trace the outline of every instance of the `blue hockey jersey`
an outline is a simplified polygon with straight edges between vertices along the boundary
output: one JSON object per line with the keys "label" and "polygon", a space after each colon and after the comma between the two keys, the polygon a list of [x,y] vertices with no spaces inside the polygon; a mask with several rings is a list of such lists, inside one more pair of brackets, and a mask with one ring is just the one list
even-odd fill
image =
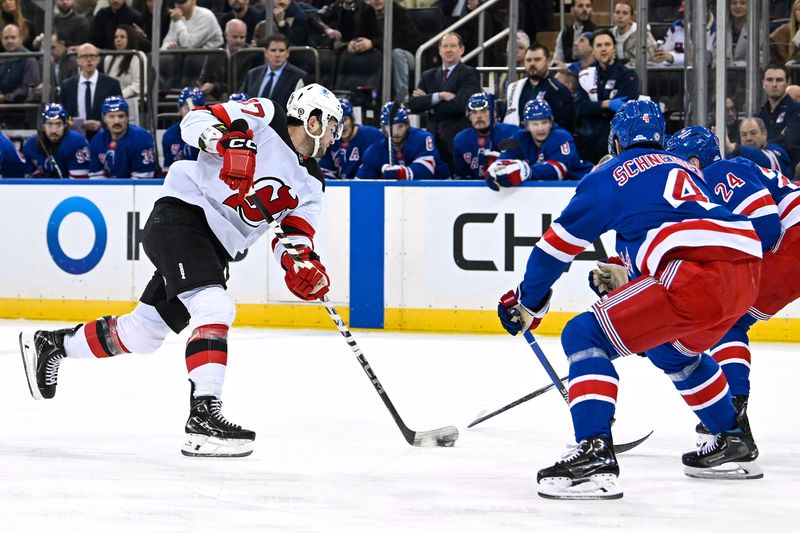
{"label": "blue hockey jersey", "polygon": [[724,207],[711,202],[710,192],[692,164],[665,152],[642,148],[631,148],[581,179],[569,203],[536,244],[530,256],[520,290],[520,302],[529,309],[535,308],[572,260],[604,233],[611,230],[616,230],[616,254],[624,261],[631,277],[656,274],[662,264],[674,259],[697,261],[732,261],[762,257],[761,244],[751,222],[745,216],[734,214]]}
{"label": "blue hockey jersey", "polygon": [[173,162],[183,160],[193,161],[197,160],[199,150],[184,142],[181,137],[180,122],[178,122],[169,127],[164,133],[162,140],[162,144],[163,162],[162,173],[166,173],[169,167]]}
{"label": "blue hockey jersey", "polygon": [[12,142],[0,131],[0,177],[5,178],[23,178],[25,173],[25,163],[23,159]]}
{"label": "blue hockey jersey", "polygon": [[454,163],[453,176],[457,179],[486,179],[486,167],[480,155],[485,151],[499,151],[499,142],[512,137],[523,130],[519,127],[511,124],[497,123],[488,136],[482,136],[472,127],[460,131],[455,137],[453,143]]}
{"label": "blue hockey jersey", "polygon": [[776,200],[764,183],[765,177],[760,167],[751,161],[738,157],[730,160],[720,160],[703,169],[702,173],[704,180],[716,202],[728,208],[732,213],[746,215],[751,221],[761,241],[763,251],[767,251],[773,247],[780,236],[782,231]]}
{"label": "blue hockey jersey", "polygon": [[531,179],[538,180],[578,180],[591,171],[593,167],[591,163],[581,160],[575,145],[574,139],[570,133],[563,129],[554,125],[549,135],[543,143],[541,147],[537,147],[529,133],[523,130],[515,134],[514,138],[518,144],[518,148],[503,151],[500,156],[501,159],[524,159],[531,165]]}
{"label": "blue hockey jersey", "polygon": [[26,159],[25,168],[25,177],[60,178],[87,178],[89,174],[90,151],[88,142],[82,135],[72,130],[67,130],[51,157],[46,154],[40,142],[40,134],[35,134],[28,138],[23,147],[23,152]]}
{"label": "blue hockey jersey", "polygon": [[[396,149],[391,164],[407,166],[411,168],[414,180],[429,179],[446,179],[450,177],[450,171],[448,165],[442,161],[439,152],[434,143],[433,135],[426,130],[411,127],[401,152]],[[382,179],[381,167],[389,163],[388,148],[388,140],[384,137],[380,142],[371,146],[364,154],[362,164],[355,176],[360,179]]]}
{"label": "blue hockey jersey", "polygon": [[119,140],[113,142],[110,132],[103,127],[91,140],[90,149],[92,156],[89,168],[89,177],[94,178],[154,178],[156,167],[154,157],[153,140],[149,132],[145,129],[129,123],[127,131]]}
{"label": "blue hockey jersey", "polygon": [[792,177],[794,173],[789,155],[782,146],[775,144],[767,144],[766,148],[762,149],[741,145],[737,146],[733,154],[750,160],[762,167],[774,169],[787,176]]}
{"label": "blue hockey jersey", "polygon": [[369,147],[380,142],[385,137],[379,128],[366,125],[358,125],[358,132],[348,141],[340,140],[331,145],[319,162],[324,175],[328,179],[354,179],[362,161],[364,155]]}

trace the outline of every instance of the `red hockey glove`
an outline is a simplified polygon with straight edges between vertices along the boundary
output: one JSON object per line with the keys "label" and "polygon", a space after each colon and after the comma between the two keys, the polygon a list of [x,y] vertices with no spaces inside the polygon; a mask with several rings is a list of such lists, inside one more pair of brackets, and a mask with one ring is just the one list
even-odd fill
{"label": "red hockey glove", "polygon": [[486,179],[487,185],[494,190],[499,190],[499,187],[510,187],[517,186],[531,177],[531,168],[527,161],[522,160],[504,159],[499,159],[490,165],[487,171],[488,175]]}
{"label": "red hockey glove", "polygon": [[405,180],[413,180],[413,172],[410,167],[401,165],[390,165],[386,164],[382,166],[381,171],[384,179]]}
{"label": "red hockey glove", "polygon": [[498,315],[502,325],[510,335],[515,335],[521,331],[526,331],[530,329],[536,329],[549,309],[552,293],[552,289],[550,289],[535,310],[531,310],[522,305],[519,301],[519,289],[516,291],[509,291],[501,297],[498,307]]}
{"label": "red hockey glove", "polygon": [[249,128],[245,119],[237,119],[232,122],[228,131],[219,140],[217,147],[219,155],[223,157],[223,165],[220,171],[220,179],[233,190],[238,192],[240,197],[244,198],[253,185],[257,146],[253,138],[253,132]]}
{"label": "red hockey glove", "polygon": [[319,261],[319,256],[308,247],[298,247],[297,249],[303,262],[298,264],[286,251],[281,258],[281,264],[286,271],[285,278],[286,286],[294,295],[303,300],[309,301],[321,298],[327,294],[329,290],[330,280],[323,265]]}
{"label": "red hockey glove", "polygon": [[496,151],[488,150],[480,150],[478,156],[479,175],[482,179],[487,179],[488,173],[488,168],[500,157],[500,152]]}

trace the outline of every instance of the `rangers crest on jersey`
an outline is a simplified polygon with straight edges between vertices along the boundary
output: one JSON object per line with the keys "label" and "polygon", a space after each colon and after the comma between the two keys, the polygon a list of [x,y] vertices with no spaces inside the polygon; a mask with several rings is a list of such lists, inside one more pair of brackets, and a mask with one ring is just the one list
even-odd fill
{"label": "rangers crest on jersey", "polygon": [[[299,204],[298,197],[290,187],[276,177],[263,177],[255,180],[254,185],[255,193],[275,219],[279,219],[284,211],[296,209]],[[264,217],[257,207],[250,201],[249,197],[242,198],[234,192],[222,203],[237,211],[241,219],[251,227],[257,227],[264,222]]]}

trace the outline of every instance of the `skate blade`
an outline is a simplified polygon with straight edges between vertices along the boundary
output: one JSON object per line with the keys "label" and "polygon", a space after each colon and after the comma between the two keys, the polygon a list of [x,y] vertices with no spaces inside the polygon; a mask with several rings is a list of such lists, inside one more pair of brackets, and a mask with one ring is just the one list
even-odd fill
{"label": "skate blade", "polygon": [[250,455],[253,450],[253,441],[244,439],[224,439],[196,434],[187,434],[186,439],[181,450],[182,455],[193,457],[244,457]]}
{"label": "skate blade", "polygon": [[35,400],[41,400],[42,396],[36,379],[36,357],[34,339],[33,334],[21,332],[19,336],[20,351],[30,393]]}
{"label": "skate blade", "polygon": [[736,462],[735,461],[714,467],[706,468],[701,468],[685,466],[684,471],[685,475],[691,478],[700,479],[727,480],[735,480],[760,479],[764,477],[763,469],[754,461],[746,461]]}
{"label": "skate blade", "polygon": [[572,479],[562,477],[552,478],[545,478],[540,481],[538,493],[542,498],[560,500],[600,500],[619,499],[623,497],[622,489],[618,482],[617,476],[613,474],[595,474],[584,480],[574,484]]}

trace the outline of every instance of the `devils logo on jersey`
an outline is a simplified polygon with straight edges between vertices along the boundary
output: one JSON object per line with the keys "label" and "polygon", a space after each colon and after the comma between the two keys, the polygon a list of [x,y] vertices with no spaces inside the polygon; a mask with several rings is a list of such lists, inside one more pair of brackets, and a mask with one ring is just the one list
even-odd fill
{"label": "devils logo on jersey", "polygon": [[[255,193],[275,219],[279,219],[282,213],[287,210],[293,210],[299,205],[299,201],[292,189],[279,179],[274,177],[263,177],[255,180],[254,185]],[[243,200],[238,194],[234,193],[225,200],[223,204],[237,211],[241,219],[247,224],[253,227],[257,227],[264,221],[264,217],[255,205],[246,196]]]}

